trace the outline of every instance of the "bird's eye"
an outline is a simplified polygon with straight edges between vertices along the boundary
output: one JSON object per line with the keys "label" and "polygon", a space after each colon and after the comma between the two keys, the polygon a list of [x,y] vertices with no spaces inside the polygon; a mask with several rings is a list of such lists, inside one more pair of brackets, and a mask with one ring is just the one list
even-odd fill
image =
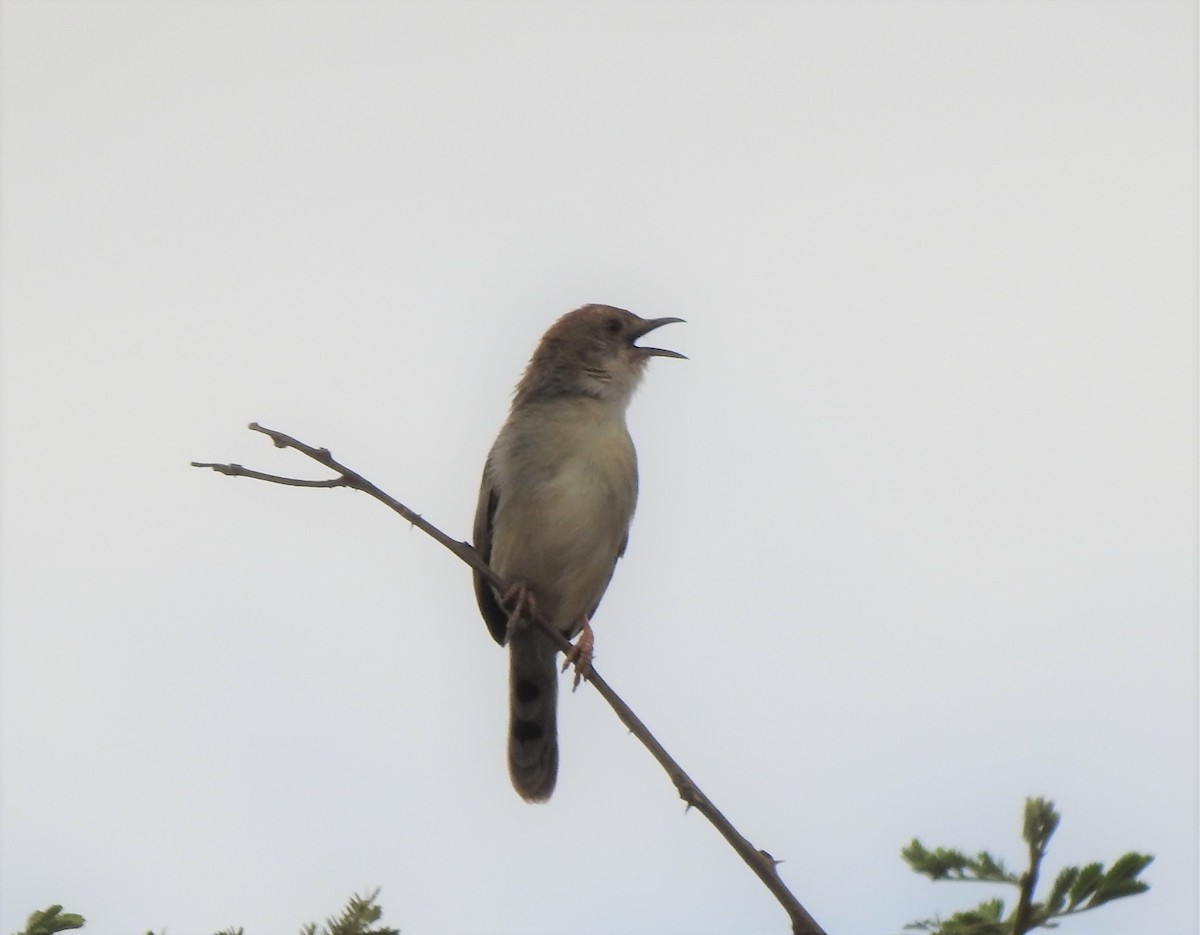
{"label": "bird's eye", "polygon": [[616,335],[620,333],[622,329],[622,323],[620,319],[614,317],[608,319],[605,326],[609,334]]}

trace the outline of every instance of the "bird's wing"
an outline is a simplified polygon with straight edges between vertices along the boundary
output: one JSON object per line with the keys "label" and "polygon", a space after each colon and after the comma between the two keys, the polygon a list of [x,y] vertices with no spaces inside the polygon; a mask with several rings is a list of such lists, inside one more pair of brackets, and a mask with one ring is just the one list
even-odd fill
{"label": "bird's wing", "polygon": [[[489,470],[485,466],[473,529],[474,547],[486,563],[490,561],[493,522],[499,500],[499,493],[492,484]],[[492,587],[477,571],[473,576],[477,602],[482,616],[496,642],[503,645],[506,638],[508,626],[508,616],[501,606]]]}

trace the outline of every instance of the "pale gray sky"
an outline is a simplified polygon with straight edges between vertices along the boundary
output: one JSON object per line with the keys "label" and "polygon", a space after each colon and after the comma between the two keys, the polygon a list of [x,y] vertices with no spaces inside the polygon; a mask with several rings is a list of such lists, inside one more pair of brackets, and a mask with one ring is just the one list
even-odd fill
{"label": "pale gray sky", "polygon": [[1197,896],[1196,380],[1196,4],[1189,2],[373,3],[9,2],[3,3],[3,712],[0,931],[54,901],[88,917],[88,931],[206,934],[231,924],[274,935],[334,912],[353,891],[380,885],[387,919],[407,933],[785,932],[779,907],[588,689],[562,698],[560,786],[548,807],[521,803],[504,771],[506,663],[478,617],[465,568],[363,495],[273,487],[189,469],[188,460],[230,460],[285,473],[319,473],[243,429],[253,419],[326,447],[454,535],[469,536],[480,467],[529,351],[555,316],[591,300],[689,320],[661,334],[690,361],[656,360],[629,416],[642,461],[642,501],[630,545],[596,622],[598,667],[752,842],[784,860],[782,876],[832,935],[891,935],[913,918],[972,905],[992,891],[922,881],[897,856],[910,837],[1021,859],[1019,812],[1026,794],[1051,796],[1065,815],[1046,867],[1151,851],[1150,893],[1065,924],[1063,934],[1195,933]]}

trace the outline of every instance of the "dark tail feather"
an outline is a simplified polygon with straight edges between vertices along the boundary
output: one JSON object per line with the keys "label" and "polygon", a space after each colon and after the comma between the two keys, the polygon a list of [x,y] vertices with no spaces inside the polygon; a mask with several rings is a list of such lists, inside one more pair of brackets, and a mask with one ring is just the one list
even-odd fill
{"label": "dark tail feather", "polygon": [[531,627],[513,634],[509,644],[510,664],[510,725],[508,749],[509,769],[514,788],[526,801],[541,802],[549,799],[555,786],[558,762],[556,727],[557,674],[555,664],[555,649],[546,638]]}

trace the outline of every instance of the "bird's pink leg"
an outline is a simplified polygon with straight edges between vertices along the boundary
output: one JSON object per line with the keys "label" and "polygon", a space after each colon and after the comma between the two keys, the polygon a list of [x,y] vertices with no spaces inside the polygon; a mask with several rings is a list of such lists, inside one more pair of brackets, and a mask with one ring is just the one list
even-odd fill
{"label": "bird's pink leg", "polygon": [[577,688],[583,678],[590,673],[594,646],[594,635],[586,614],[582,619],[582,627],[578,638],[569,651],[565,652],[565,659],[561,671],[565,672],[570,665],[574,664],[575,672],[572,691]]}
{"label": "bird's pink leg", "polygon": [[533,593],[525,583],[518,581],[511,585],[501,599],[501,604],[508,612],[506,643],[515,631],[528,624],[530,618],[536,614],[536,607]]}

